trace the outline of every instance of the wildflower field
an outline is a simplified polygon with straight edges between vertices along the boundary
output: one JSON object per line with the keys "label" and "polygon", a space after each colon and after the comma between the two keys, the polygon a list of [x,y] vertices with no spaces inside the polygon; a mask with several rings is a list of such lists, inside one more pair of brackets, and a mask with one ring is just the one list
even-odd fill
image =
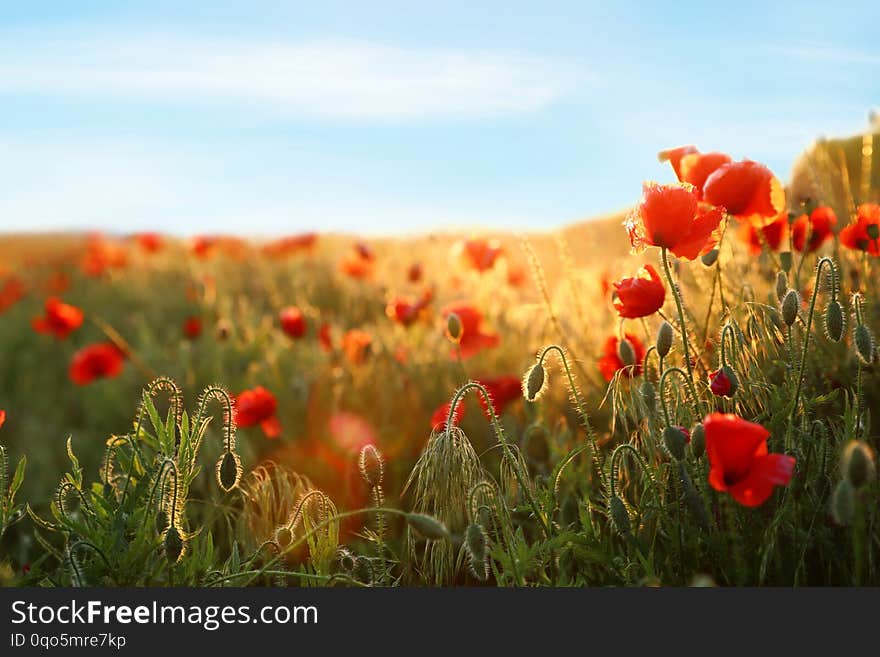
{"label": "wildflower field", "polygon": [[0,236],[0,583],[29,586],[331,586],[880,585],[880,490],[875,473],[880,385],[877,374],[880,208],[874,184],[819,198],[795,199],[775,174],[759,163],[686,147],[660,153],[661,164],[644,162],[645,178],[675,175],[676,184],[645,183],[629,213],[572,226],[556,233],[422,236],[364,240],[352,235],[299,234],[267,242],[211,234],[187,239],[158,235]]}

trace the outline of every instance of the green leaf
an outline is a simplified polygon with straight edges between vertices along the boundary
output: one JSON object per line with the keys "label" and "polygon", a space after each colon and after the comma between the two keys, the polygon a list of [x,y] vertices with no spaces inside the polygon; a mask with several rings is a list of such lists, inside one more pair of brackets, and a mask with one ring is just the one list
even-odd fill
{"label": "green leaf", "polygon": [[13,504],[16,493],[22,484],[24,479],[27,459],[26,455],[22,455],[17,465],[9,490],[8,498],[10,506]]}
{"label": "green leaf", "polygon": [[72,448],[72,437],[68,435],[66,446],[67,455],[72,465],[72,479],[78,488],[81,488],[82,482],[82,469],[78,459],[75,455]]}

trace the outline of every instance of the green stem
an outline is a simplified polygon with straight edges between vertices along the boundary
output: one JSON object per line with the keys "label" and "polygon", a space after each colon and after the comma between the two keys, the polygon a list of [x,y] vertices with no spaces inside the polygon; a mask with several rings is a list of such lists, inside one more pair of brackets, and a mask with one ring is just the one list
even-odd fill
{"label": "green stem", "polygon": [[[686,384],[689,383],[687,375],[681,368],[673,367],[665,370],[661,376],[658,388],[658,392],[660,399],[665,421],[667,426],[671,426],[671,416],[668,409],[667,401],[665,391],[667,377],[673,373],[677,374],[682,377]],[[701,417],[700,410],[693,388],[689,388],[692,397],[695,415],[695,420],[699,421]]]}
{"label": "green stem", "polygon": [[[684,358],[687,370],[687,379],[695,404],[697,403],[696,398],[693,374],[693,368],[690,357],[689,341],[688,339],[683,306],[678,286],[673,279],[668,260],[668,256],[666,247],[661,247],[661,259],[664,271],[675,301],[680,324],[680,331],[682,339]],[[697,413],[699,417],[699,410]]]}

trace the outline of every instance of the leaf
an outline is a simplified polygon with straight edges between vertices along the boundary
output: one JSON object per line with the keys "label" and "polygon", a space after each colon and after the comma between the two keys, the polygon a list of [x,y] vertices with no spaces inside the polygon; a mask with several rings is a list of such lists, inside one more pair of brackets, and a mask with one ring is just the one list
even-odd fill
{"label": "leaf", "polygon": [[81,489],[82,481],[82,469],[78,459],[75,455],[72,448],[72,437],[68,436],[66,444],[66,449],[68,457],[73,467],[72,478],[77,487]]}
{"label": "leaf", "polygon": [[22,455],[17,465],[9,490],[8,498],[10,506],[13,504],[16,493],[22,484],[24,479],[27,459],[26,455]]}

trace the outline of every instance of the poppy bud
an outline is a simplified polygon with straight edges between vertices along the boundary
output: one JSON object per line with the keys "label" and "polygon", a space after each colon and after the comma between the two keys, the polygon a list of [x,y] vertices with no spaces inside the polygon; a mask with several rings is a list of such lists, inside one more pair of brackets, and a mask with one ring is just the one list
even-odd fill
{"label": "poppy bud", "polygon": [[692,428],[691,435],[691,450],[696,458],[700,458],[705,451],[705,430],[702,423],[698,423]]}
{"label": "poppy bud", "polygon": [[618,347],[618,357],[625,367],[634,366],[636,358],[635,352],[631,343],[626,337],[619,340]]}
{"label": "poppy bud", "polygon": [[701,260],[703,264],[707,267],[711,267],[717,260],[720,251],[716,248],[714,248],[709,251],[701,256]]}
{"label": "poppy bud", "polygon": [[523,380],[523,385],[522,385],[524,396],[527,400],[533,402],[537,400],[544,392],[546,379],[544,367],[539,361],[533,365],[527,372]]}
{"label": "poppy bud", "polygon": [[276,529],[274,540],[282,548],[286,548],[291,543],[293,535],[291,529],[287,526],[282,526]]}
{"label": "poppy bud", "polygon": [[797,319],[798,312],[800,305],[800,297],[796,290],[788,290],[782,300],[781,306],[782,316],[783,320],[788,327],[791,327]]}
{"label": "poppy bud", "polygon": [[383,477],[383,460],[379,451],[371,444],[367,444],[361,450],[359,457],[359,469],[362,477],[370,487],[377,487],[382,483]]}
{"label": "poppy bud", "polygon": [[106,499],[111,499],[113,496],[113,485],[108,482],[104,482],[102,490],[102,496]]}
{"label": "poppy bud", "polygon": [[673,340],[673,327],[666,321],[662,321],[658,330],[656,341],[656,350],[659,356],[664,357],[668,354],[672,346]]}
{"label": "poppy bud", "polygon": [[613,524],[619,533],[623,536],[629,536],[631,532],[631,526],[629,514],[624,503],[620,497],[616,495],[610,499],[610,516]]}
{"label": "poppy bud", "polygon": [[855,497],[853,487],[849,480],[844,478],[837,485],[833,493],[831,503],[831,512],[834,519],[838,524],[846,526],[852,522],[855,514]]}
{"label": "poppy bud", "polygon": [[872,449],[865,442],[858,440],[853,440],[848,443],[843,452],[841,460],[841,468],[842,476],[850,481],[854,488],[858,489],[872,481],[875,475],[874,455]]}
{"label": "poppy bud", "polygon": [[877,240],[880,236],[880,226],[875,223],[871,223],[866,226],[866,232],[868,236],[871,240]]}
{"label": "poppy bud", "polygon": [[351,572],[354,568],[355,562],[355,558],[351,551],[344,547],[340,547],[337,552],[337,561],[340,567],[347,572]]}
{"label": "poppy bud", "polygon": [[675,460],[682,461],[685,457],[685,448],[687,441],[687,436],[680,428],[669,426],[665,428],[663,436],[664,440],[664,444],[667,451]]}
{"label": "poppy bud", "polygon": [[857,353],[864,363],[868,364],[872,361],[874,345],[873,344],[873,337],[867,326],[860,324],[854,329],[854,340]]}
{"label": "poppy bud", "polygon": [[488,541],[486,533],[481,525],[474,523],[469,525],[466,531],[464,545],[468,556],[469,568],[474,576],[481,581],[488,579]]}
{"label": "poppy bud", "polygon": [[219,487],[225,492],[229,492],[237,486],[239,482],[242,469],[239,458],[236,453],[230,450],[225,452],[222,458],[218,461],[217,468],[217,479]]}
{"label": "poppy bud", "polygon": [[726,365],[709,375],[710,381],[710,388],[713,394],[717,396],[733,397],[738,389],[738,378],[731,367]]}
{"label": "poppy bud", "polygon": [[369,585],[373,583],[373,578],[374,576],[372,564],[368,558],[364,556],[359,556],[354,559],[352,571],[352,577],[357,581]]}
{"label": "poppy bud", "polygon": [[456,344],[458,344],[461,340],[463,332],[463,327],[461,319],[458,314],[453,312],[448,315],[446,325],[446,334],[449,340]]}
{"label": "poppy bud", "polygon": [[654,409],[656,405],[656,392],[654,386],[649,381],[645,380],[640,387],[640,391],[643,399],[648,409]]}
{"label": "poppy bud", "polygon": [[780,264],[783,271],[787,273],[790,272],[792,265],[792,253],[789,251],[784,251],[779,254],[780,260]]}
{"label": "poppy bud", "polygon": [[777,273],[775,289],[777,298],[781,303],[788,289],[788,280],[785,272],[781,271]]}
{"label": "poppy bud", "polygon": [[427,539],[432,540],[442,540],[449,537],[449,531],[441,521],[429,515],[418,513],[408,513],[405,518],[410,527]]}
{"label": "poppy bud", "polygon": [[184,547],[184,542],[178,529],[172,524],[166,532],[163,542],[166,559],[170,565],[178,562],[183,553]]}
{"label": "poppy bud", "polygon": [[843,312],[840,303],[835,299],[828,304],[825,314],[825,324],[826,336],[834,342],[838,342],[842,339],[845,326],[845,321]]}

